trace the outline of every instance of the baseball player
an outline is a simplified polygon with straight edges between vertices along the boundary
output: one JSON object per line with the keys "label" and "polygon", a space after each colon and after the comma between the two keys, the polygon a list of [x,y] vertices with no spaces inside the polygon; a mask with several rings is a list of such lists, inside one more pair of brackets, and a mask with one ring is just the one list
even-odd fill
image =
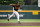
{"label": "baseball player", "polygon": [[9,21],[11,17],[15,15],[17,16],[17,20],[19,24],[20,23],[19,18],[19,13],[17,12],[20,6],[19,2],[15,3],[17,4],[10,4],[10,6],[13,6],[13,11],[12,15],[11,14],[8,18],[8,22]]}

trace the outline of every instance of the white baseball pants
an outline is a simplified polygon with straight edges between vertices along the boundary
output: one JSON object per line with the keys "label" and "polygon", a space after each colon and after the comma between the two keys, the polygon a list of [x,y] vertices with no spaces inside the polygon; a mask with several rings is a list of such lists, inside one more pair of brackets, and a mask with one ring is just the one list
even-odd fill
{"label": "white baseball pants", "polygon": [[12,15],[9,16],[8,19],[12,18],[11,17],[15,15],[17,16],[17,21],[19,21],[19,13],[18,12],[14,10],[14,9],[13,7],[13,11]]}

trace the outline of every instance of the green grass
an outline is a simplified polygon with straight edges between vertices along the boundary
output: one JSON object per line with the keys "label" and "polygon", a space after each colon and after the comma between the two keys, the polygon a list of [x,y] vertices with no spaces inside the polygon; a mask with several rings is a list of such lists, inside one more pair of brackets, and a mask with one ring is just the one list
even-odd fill
{"label": "green grass", "polygon": [[[7,21],[7,19],[0,19],[0,23],[17,23],[17,19],[10,19],[10,21]],[[40,22],[40,19],[20,19],[20,22]],[[40,27],[40,26],[0,26],[1,27]]]}
{"label": "green grass", "polygon": [[[7,21],[7,19],[0,19],[0,23],[17,23],[17,19],[10,19],[10,21]],[[40,22],[40,19],[20,19],[20,22]]]}
{"label": "green grass", "polygon": [[40,27],[40,26],[0,26],[1,27]]}

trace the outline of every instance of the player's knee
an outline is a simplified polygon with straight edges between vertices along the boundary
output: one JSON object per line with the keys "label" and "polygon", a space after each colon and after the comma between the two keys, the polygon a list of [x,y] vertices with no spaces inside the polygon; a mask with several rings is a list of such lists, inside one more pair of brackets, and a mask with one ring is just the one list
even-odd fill
{"label": "player's knee", "polygon": [[18,15],[19,17],[19,14]]}

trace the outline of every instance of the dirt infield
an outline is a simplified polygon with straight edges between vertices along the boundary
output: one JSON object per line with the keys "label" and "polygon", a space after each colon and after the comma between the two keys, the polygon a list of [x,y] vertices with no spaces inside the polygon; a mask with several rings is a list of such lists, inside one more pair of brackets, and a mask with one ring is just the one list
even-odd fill
{"label": "dirt infield", "polygon": [[14,23],[0,23],[0,26],[40,26],[40,23],[20,23],[22,24]]}

